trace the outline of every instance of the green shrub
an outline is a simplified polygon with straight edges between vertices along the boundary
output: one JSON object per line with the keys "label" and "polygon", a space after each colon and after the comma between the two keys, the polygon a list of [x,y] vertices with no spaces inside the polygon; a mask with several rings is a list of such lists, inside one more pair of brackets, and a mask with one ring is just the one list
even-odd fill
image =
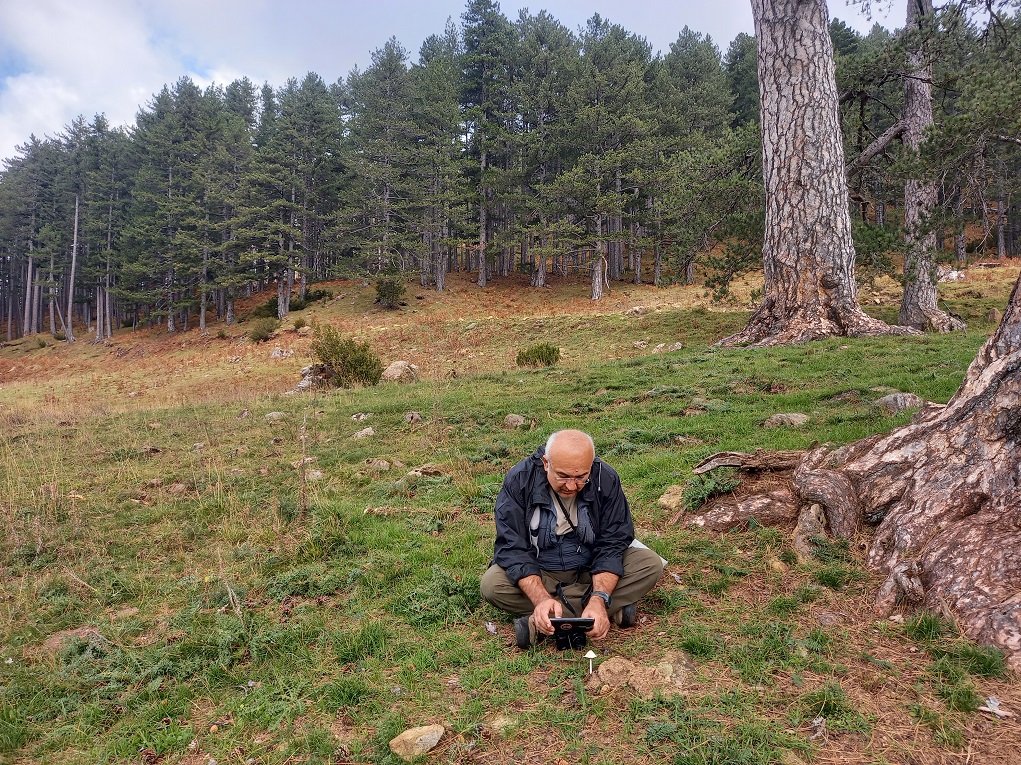
{"label": "green shrub", "polygon": [[311,303],[320,300],[327,300],[332,299],[334,295],[331,291],[324,289],[312,289],[307,292],[305,300],[306,303]]}
{"label": "green shrub", "polygon": [[299,318],[294,321],[293,328],[297,330],[307,326],[307,321],[303,318]]}
{"label": "green shrub", "polygon": [[733,469],[725,468],[709,473],[696,475],[685,485],[682,494],[685,507],[688,512],[693,512],[714,496],[731,492],[736,489],[740,482]]}
{"label": "green shrub", "polygon": [[278,314],[278,298],[274,296],[257,306],[249,312],[246,318],[250,319],[263,318],[277,318]]}
{"label": "green shrub", "polygon": [[538,343],[518,352],[516,362],[518,366],[543,367],[549,367],[554,366],[560,361],[560,348],[549,343]]}
{"label": "green shrub", "polygon": [[357,384],[366,385],[376,385],[380,380],[383,370],[383,364],[379,358],[372,350],[368,342],[358,343],[351,339],[343,336],[340,331],[330,325],[315,327],[311,350],[318,360],[326,369],[334,385],[341,387],[351,387]]}
{"label": "green shrub", "polygon": [[254,321],[251,328],[248,332],[248,338],[254,342],[263,342],[271,338],[273,333],[280,325],[280,321],[275,318],[261,318]]}
{"label": "green shrub", "polygon": [[393,276],[386,276],[378,279],[375,286],[376,292],[376,302],[386,308],[393,309],[397,307],[405,293],[406,287],[404,283],[399,277]]}

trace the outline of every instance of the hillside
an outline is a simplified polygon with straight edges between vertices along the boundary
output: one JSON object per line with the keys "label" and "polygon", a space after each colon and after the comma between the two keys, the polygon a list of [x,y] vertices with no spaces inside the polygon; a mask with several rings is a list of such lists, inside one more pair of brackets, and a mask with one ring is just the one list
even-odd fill
{"label": "hillside", "polygon": [[[482,291],[460,276],[443,295],[409,287],[404,308],[390,312],[373,305],[374,289],[360,282],[328,284],[335,297],[289,317],[279,335],[263,345],[247,341],[245,325],[211,324],[209,334],[119,330],[110,346],[25,339],[0,347],[0,763],[391,763],[388,740],[405,728],[439,722],[446,732],[428,762],[491,763],[1009,763],[1021,749],[1021,693],[998,653],[968,643],[942,614],[904,612],[897,621],[876,621],[869,609],[877,581],[863,567],[860,545],[819,544],[812,563],[794,561],[787,529],[760,527],[722,535],[702,533],[656,501],[669,486],[684,484],[691,501],[713,489],[692,479],[691,466],[716,450],[801,449],[816,441],[848,442],[905,423],[911,414],[885,415],[872,405],[886,387],[945,402],[992,325],[986,313],[1004,304],[1019,263],[1008,263],[942,286],[948,306],[970,322],[967,335],[821,343],[769,350],[720,350],[710,343],[744,324],[752,282],[739,284],[733,303],[714,305],[699,287],[616,286],[605,301],[591,303],[583,282],[530,291],[523,276],[498,281]],[[640,625],[603,641],[596,664],[622,658],[671,679],[657,691],[587,682],[588,663],[572,652],[514,649],[509,620],[479,602],[478,581],[492,551],[492,503],[504,472],[560,426],[590,430],[603,457],[620,470],[643,540],[670,561],[667,573],[640,609]],[[309,337],[289,329],[296,319],[331,324],[372,345],[386,363],[405,358],[421,367],[421,383],[287,395],[310,358]],[[536,371],[515,367],[516,352],[537,341],[562,347],[559,366]],[[896,314],[897,286],[884,280],[862,300],[885,319]],[[802,428],[762,429],[769,414],[797,411],[811,418]],[[975,711],[994,696],[1013,718]],[[525,416],[524,429],[503,427],[509,412]],[[274,347],[294,354],[270,359]]]}

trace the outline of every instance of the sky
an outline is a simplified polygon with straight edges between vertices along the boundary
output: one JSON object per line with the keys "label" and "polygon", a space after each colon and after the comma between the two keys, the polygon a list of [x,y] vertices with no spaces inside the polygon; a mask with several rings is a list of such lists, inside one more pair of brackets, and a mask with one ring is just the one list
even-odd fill
{"label": "sky", "polygon": [[[316,72],[329,84],[369,65],[371,53],[393,35],[415,59],[425,37],[443,32],[448,18],[459,24],[465,0],[105,0],[0,0],[0,159],[16,156],[16,147],[31,136],[54,136],[81,114],[90,121],[95,114],[104,114],[113,125],[133,125],[137,112],[163,87],[186,75],[203,87],[213,82],[225,85],[245,75],[256,84],[283,85],[288,78]],[[754,32],[749,0],[553,0],[526,2],[500,1],[501,10],[513,21],[522,7],[535,14],[544,9],[571,29],[578,29],[595,13],[647,39],[655,51],[667,52],[684,26],[711,36],[723,53],[736,34]],[[830,0],[830,14],[864,33],[874,22],[844,0]],[[873,19],[890,29],[899,25],[880,11]]]}

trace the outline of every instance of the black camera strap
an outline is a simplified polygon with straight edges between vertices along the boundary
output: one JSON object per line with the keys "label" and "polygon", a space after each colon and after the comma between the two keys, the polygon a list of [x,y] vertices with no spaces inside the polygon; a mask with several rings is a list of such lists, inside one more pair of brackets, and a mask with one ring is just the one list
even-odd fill
{"label": "black camera strap", "polygon": [[[563,589],[565,584],[570,585],[577,584],[582,572],[586,568],[579,568],[575,573],[575,577],[573,582],[558,582],[556,590],[556,594],[567,609],[575,616],[580,616],[565,595]],[[553,499],[557,506],[563,514],[569,526],[577,535],[578,529],[572,520],[570,515],[559,496],[556,492],[552,492]],[[583,607],[587,604],[593,591],[593,587],[591,581],[580,599]]]}

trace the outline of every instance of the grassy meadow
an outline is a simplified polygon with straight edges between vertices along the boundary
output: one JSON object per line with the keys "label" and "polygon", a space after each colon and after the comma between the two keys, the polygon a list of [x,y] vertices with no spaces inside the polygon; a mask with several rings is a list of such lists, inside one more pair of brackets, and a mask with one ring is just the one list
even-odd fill
{"label": "grassy meadow", "polygon": [[[358,283],[328,285],[336,297],[290,316],[276,339],[252,345],[240,326],[211,325],[208,334],[121,330],[109,346],[24,339],[0,348],[0,763],[397,763],[387,741],[407,727],[441,722],[447,730],[429,763],[675,763],[679,765],[797,763],[1009,763],[1021,752],[1021,692],[999,653],[965,641],[942,614],[905,613],[901,621],[877,620],[869,611],[878,580],[862,564],[866,539],[820,545],[814,563],[797,565],[787,529],[761,527],[720,535],[694,530],[656,502],[668,486],[682,484],[699,495],[690,467],[717,450],[803,449],[815,442],[846,443],[908,422],[872,406],[890,388],[944,403],[955,391],[977,349],[994,327],[986,313],[1004,305],[1017,268],[970,269],[967,280],[942,287],[948,305],[970,322],[967,334],[899,339],[835,340],[768,350],[716,349],[711,343],[745,324],[751,282],[740,285],[731,304],[712,305],[699,287],[617,286],[605,302],[590,303],[583,282],[535,292],[516,278],[480,290],[455,277],[444,295],[409,288],[406,307],[391,313],[372,306],[372,287]],[[639,607],[640,625],[599,643],[600,662],[614,655],[653,665],[671,651],[685,651],[695,671],[678,695],[641,698],[626,687],[599,694],[586,687],[587,660],[546,646],[518,652],[509,619],[480,602],[477,585],[492,552],[492,505],[505,471],[562,426],[592,432],[600,455],[620,471],[642,540],[670,561],[661,583]],[[332,324],[373,345],[386,364],[401,357],[422,367],[420,383],[286,395],[309,362],[308,337],[291,329],[296,318]],[[561,363],[545,370],[520,369],[515,353],[538,341],[561,347]],[[899,297],[893,282],[862,291],[869,311],[891,320]],[[762,421],[777,412],[803,412],[811,418],[804,428],[763,430]],[[1018,716],[1002,719],[975,710],[991,695]],[[503,427],[510,412],[527,418],[520,430]],[[294,355],[269,359],[274,346]]]}

